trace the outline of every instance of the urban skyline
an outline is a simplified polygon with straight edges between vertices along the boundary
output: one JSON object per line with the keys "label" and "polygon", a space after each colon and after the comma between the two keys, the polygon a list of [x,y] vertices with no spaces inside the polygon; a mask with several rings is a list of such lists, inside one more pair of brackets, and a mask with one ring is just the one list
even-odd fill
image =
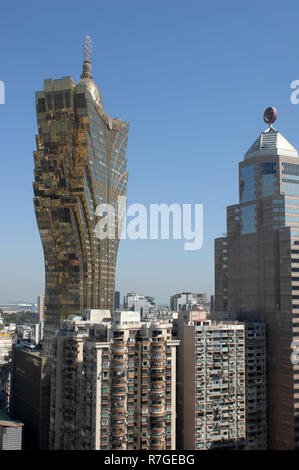
{"label": "urban skyline", "polygon": [[[133,27],[128,38],[123,21],[130,12],[143,15],[134,0],[127,11],[117,11],[113,25],[124,42],[111,41],[108,49],[96,33],[94,53],[92,28],[83,33],[80,48],[72,25],[72,44],[44,40],[49,50],[56,49],[57,56],[43,53],[35,69],[45,74],[38,86],[36,76],[22,82],[24,96],[34,85],[36,129],[27,125],[31,115],[25,98],[9,100],[9,79],[0,76],[0,111],[18,109],[13,122],[16,135],[9,150],[3,138],[4,165],[3,256],[0,285],[0,449],[143,451],[192,451],[196,457],[204,450],[299,450],[299,442],[299,238],[299,133],[291,118],[299,107],[299,84],[290,61],[283,56],[275,81],[272,51],[259,49],[269,27],[262,19],[256,37],[248,44],[251,9],[246,20],[234,0],[234,15],[229,18],[232,29],[224,25],[226,11],[190,1],[180,17],[181,5],[177,0],[170,12],[168,1],[162,0],[161,15],[156,19],[151,8],[143,32],[152,25],[157,34],[153,42],[144,36],[136,49],[133,37],[141,25],[130,18]],[[182,53],[175,67],[170,43],[164,60],[161,52],[179,24],[185,34],[179,44]],[[32,169],[27,155],[28,140],[21,142],[24,130],[35,133]],[[27,186],[33,185],[31,216],[26,222],[28,187],[22,195],[22,175]],[[139,68],[155,50],[161,69]],[[210,88],[217,81],[207,63],[218,67],[226,56],[218,88]],[[201,47],[201,34],[193,15],[205,25],[207,48]],[[17,223],[14,208],[19,194],[19,229],[9,235]],[[130,69],[137,50],[141,53],[141,63]],[[262,69],[259,77],[252,73],[253,59]],[[279,9],[268,12],[268,19],[278,18]],[[284,43],[292,38],[289,21]],[[10,133],[10,119],[5,119],[4,132]],[[78,78],[72,71],[74,63],[82,72]],[[218,23],[217,40],[211,34]],[[141,41],[154,49],[141,49]],[[97,48],[98,40],[104,52],[102,57]],[[157,39],[164,37],[160,51]],[[205,82],[205,91],[195,88]],[[41,261],[44,276],[36,265]],[[114,11],[110,4],[104,14]],[[28,260],[24,276],[23,260]],[[133,47],[119,53],[128,44]],[[36,226],[38,237],[32,236]]]}
{"label": "urban skyline", "polygon": [[[159,2],[159,16],[158,5],[141,7],[133,1],[124,10],[120,3],[115,15],[111,38],[107,29],[114,7],[107,5],[100,11],[105,20],[100,33],[82,6],[73,19],[72,26],[67,23],[55,39],[49,34],[42,34],[42,41],[37,44],[35,35],[27,34],[26,52],[18,34],[12,37],[9,48],[4,51],[3,80],[6,86],[6,102],[0,108],[3,125],[2,150],[8,157],[2,164],[7,177],[2,186],[3,195],[1,209],[5,223],[2,234],[4,248],[1,252],[4,276],[1,271],[0,299],[13,298],[16,285],[20,296],[29,302],[43,291],[43,257],[32,209],[32,191],[30,185],[33,172],[32,149],[35,135],[33,90],[41,89],[44,77],[58,78],[62,75],[72,74],[79,80],[78,55],[83,38],[87,32],[95,39],[93,67],[109,113],[129,120],[131,124],[131,137],[128,148],[130,183],[127,202],[198,202],[204,204],[204,245],[197,253],[184,253],[181,241],[124,240],[120,247],[118,263],[117,288],[123,292],[134,290],[154,295],[159,303],[166,303],[173,292],[185,290],[213,292],[213,238],[221,236],[225,222],[224,209],[236,199],[237,187],[234,176],[235,166],[256,134],[263,130],[262,113],[267,106],[274,105],[279,109],[279,128],[298,149],[299,143],[297,128],[299,108],[290,102],[291,82],[298,78],[297,50],[294,17],[281,7],[269,9],[267,2],[253,2],[245,19],[237,2],[230,2],[233,11],[223,24],[224,5],[219,3],[217,10],[190,0],[188,8],[183,9],[181,2],[172,2],[171,12],[167,2]],[[272,49],[267,48],[271,23],[281,22],[284,35],[272,39]],[[213,184],[219,185],[222,175],[228,183],[220,198],[215,197]],[[12,13],[8,7],[0,34],[4,39]],[[22,33],[22,5],[12,19]],[[16,64],[27,72],[22,77],[22,88],[14,71]],[[20,129],[20,141],[11,146],[15,126]],[[255,38],[246,41],[252,23],[257,25]],[[54,19],[60,23],[67,13],[63,6],[59,5],[60,17]],[[138,275],[144,262],[148,265],[147,272],[142,280]],[[280,54],[281,65],[277,70],[273,54]],[[126,54],[119,47],[120,37],[125,42]],[[8,182],[13,180],[19,189],[13,192]],[[50,17],[42,26],[49,32]],[[35,21],[33,29],[41,34],[40,26]],[[186,172],[180,172],[182,154]],[[289,8],[296,12],[297,4],[291,2]],[[41,47],[49,51],[48,57],[43,56]],[[122,22],[124,12],[128,21],[126,27]],[[291,25],[287,28],[283,25],[286,17]],[[218,139],[212,137],[216,125]],[[172,139],[172,135],[181,135],[180,139]],[[260,71],[257,78],[254,72],[257,67]],[[122,267],[129,264],[131,268],[127,271]],[[221,44],[215,40],[220,34]],[[27,267],[31,265],[30,276]]]}

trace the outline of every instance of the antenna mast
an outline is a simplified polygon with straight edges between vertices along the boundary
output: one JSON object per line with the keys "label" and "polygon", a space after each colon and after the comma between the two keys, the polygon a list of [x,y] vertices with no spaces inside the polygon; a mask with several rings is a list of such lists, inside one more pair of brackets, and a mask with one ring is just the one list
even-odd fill
{"label": "antenna mast", "polygon": [[91,39],[89,35],[86,35],[86,37],[84,43],[83,49],[84,53],[84,61],[86,61],[90,62],[92,48],[92,44]]}
{"label": "antenna mast", "polygon": [[91,39],[89,35],[86,35],[86,36],[83,47],[83,56],[84,60],[83,67],[83,72],[81,76],[82,80],[84,78],[88,78],[92,79],[91,69],[91,65],[90,61],[91,55],[92,46]]}

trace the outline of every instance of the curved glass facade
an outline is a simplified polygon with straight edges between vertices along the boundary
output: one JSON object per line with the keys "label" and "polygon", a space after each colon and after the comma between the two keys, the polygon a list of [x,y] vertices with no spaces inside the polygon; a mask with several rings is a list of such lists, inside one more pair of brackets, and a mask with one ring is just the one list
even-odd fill
{"label": "curved glass facade", "polygon": [[45,90],[36,93],[38,127],[37,150],[34,154],[35,164],[34,200],[36,216],[44,251],[46,278],[46,302],[45,327],[49,330],[57,327],[60,320],[72,315],[81,314],[83,309],[114,309],[115,273],[116,260],[119,241],[116,221],[115,239],[98,240],[95,233],[96,223],[96,207],[102,203],[109,203],[117,210],[118,196],[125,196],[127,187],[126,154],[129,124],[109,117],[93,98],[89,91],[80,84],[77,88],[70,76],[59,80],[45,80]]}

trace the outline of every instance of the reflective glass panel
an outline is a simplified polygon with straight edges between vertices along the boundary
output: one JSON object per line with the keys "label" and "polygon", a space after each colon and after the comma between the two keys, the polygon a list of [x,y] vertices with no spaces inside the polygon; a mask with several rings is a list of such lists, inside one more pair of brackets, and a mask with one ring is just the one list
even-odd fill
{"label": "reflective glass panel", "polygon": [[255,199],[256,198],[255,189],[255,164],[251,164],[251,165],[244,167],[240,169],[240,202],[248,202]]}
{"label": "reflective glass panel", "polygon": [[241,208],[241,212],[242,224],[241,234],[246,234],[255,233],[256,231],[256,204],[253,204],[248,206]]}

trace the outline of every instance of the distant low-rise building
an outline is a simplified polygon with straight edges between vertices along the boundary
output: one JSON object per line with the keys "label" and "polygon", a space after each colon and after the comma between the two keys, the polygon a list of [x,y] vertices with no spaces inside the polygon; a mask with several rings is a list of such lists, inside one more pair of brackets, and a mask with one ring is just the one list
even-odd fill
{"label": "distant low-rise building", "polygon": [[207,303],[207,294],[205,293],[199,293],[183,292],[181,293],[177,293],[170,297],[170,310],[178,312],[180,310],[182,310],[183,306],[190,306],[193,304],[200,304]]}
{"label": "distant low-rise building", "polygon": [[19,337],[21,340],[25,340],[30,342],[36,346],[40,345],[43,339],[43,330],[44,322],[39,323],[18,325],[17,324],[17,329]]}
{"label": "distant low-rise building", "polygon": [[124,301],[124,309],[127,309],[135,311],[139,311],[142,319],[149,315],[149,314],[154,312],[155,306],[155,301],[154,297],[141,295],[134,293],[129,293],[125,296]]}

